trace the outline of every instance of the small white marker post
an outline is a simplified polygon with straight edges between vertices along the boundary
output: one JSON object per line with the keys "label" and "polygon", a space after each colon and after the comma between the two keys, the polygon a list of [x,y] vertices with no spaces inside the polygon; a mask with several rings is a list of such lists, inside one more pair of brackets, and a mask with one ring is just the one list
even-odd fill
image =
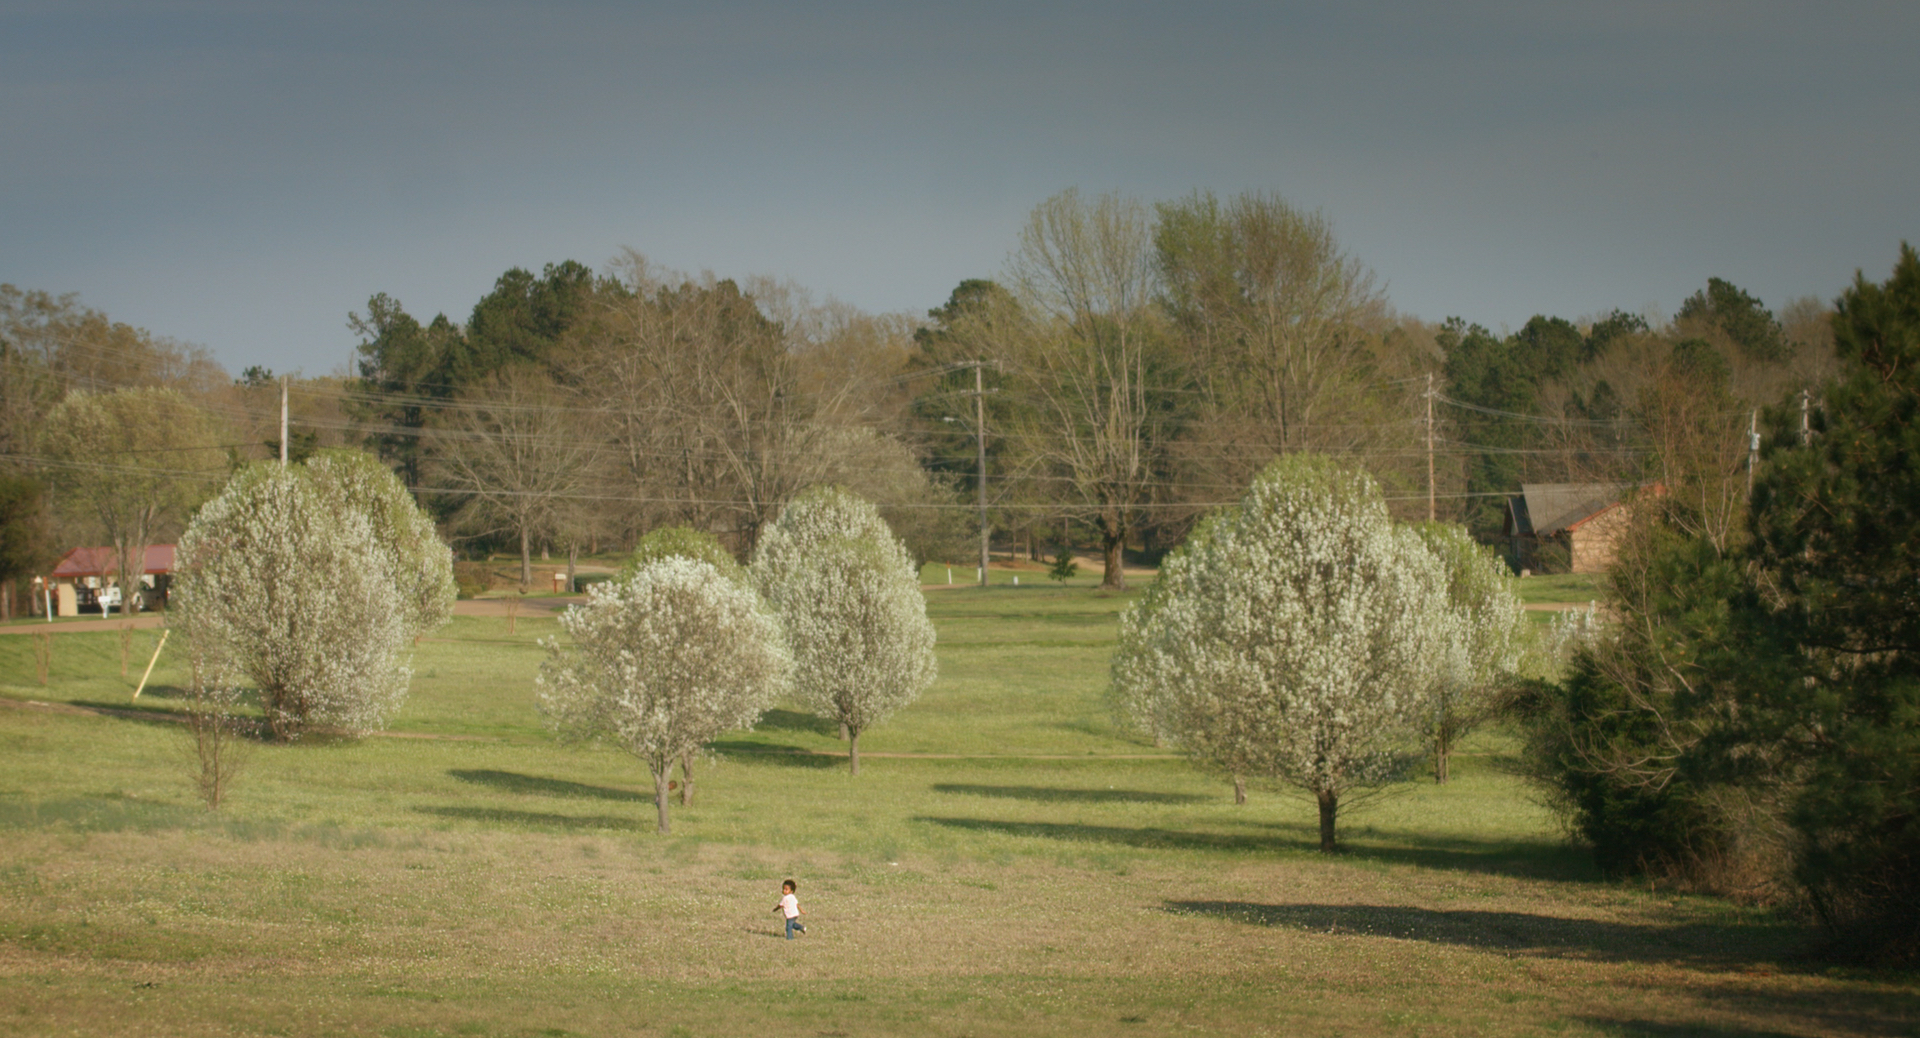
{"label": "small white marker post", "polygon": [[149,678],[160,654],[170,634],[170,628],[164,628],[160,639],[138,685],[133,694],[132,699],[137,700]]}

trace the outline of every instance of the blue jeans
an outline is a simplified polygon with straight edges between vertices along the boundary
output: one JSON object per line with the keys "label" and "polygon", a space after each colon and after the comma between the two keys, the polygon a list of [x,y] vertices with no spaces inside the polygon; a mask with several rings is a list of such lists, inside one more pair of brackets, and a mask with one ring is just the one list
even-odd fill
{"label": "blue jeans", "polygon": [[796,931],[804,933],[806,929],[797,917],[785,919],[785,933],[786,939],[790,940],[794,939]]}

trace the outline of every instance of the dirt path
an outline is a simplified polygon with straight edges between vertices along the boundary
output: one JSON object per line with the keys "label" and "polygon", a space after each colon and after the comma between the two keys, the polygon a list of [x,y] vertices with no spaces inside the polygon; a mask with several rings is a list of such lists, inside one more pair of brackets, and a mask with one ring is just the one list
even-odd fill
{"label": "dirt path", "polygon": [[121,630],[128,625],[141,629],[165,626],[165,615],[157,613],[143,613],[129,619],[118,617],[96,620],[78,620],[68,619],[49,624],[43,621],[35,622],[13,623],[0,627],[0,635],[36,634],[45,632],[56,633],[80,633]]}
{"label": "dirt path", "polygon": [[[518,602],[520,615],[529,617],[549,615],[563,610],[568,606],[585,604],[585,595],[574,595],[523,599]],[[455,602],[453,613],[457,616],[507,617],[514,599],[463,599]]]}

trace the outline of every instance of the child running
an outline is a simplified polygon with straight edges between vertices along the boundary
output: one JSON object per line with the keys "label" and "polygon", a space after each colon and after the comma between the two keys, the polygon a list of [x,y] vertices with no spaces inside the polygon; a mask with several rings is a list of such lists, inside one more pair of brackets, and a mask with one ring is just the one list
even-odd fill
{"label": "child running", "polygon": [[804,910],[799,907],[796,894],[796,884],[794,880],[788,879],[782,883],[782,897],[772,911],[784,914],[786,939],[792,940],[797,932],[803,935],[807,928],[800,922],[798,917],[804,914]]}

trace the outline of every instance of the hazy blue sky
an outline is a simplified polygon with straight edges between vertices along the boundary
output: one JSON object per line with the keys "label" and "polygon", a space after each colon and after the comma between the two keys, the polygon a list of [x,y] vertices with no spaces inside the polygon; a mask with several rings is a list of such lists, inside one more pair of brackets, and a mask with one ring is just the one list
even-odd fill
{"label": "hazy blue sky", "polygon": [[1066,186],[1152,198],[1264,188],[1329,214],[1345,244],[1379,273],[1401,311],[1516,326],[1536,311],[1575,317],[1618,308],[1670,312],[1710,276],[1726,277],[1776,306],[1797,295],[1834,296],[1858,268],[1884,279],[1902,239],[1920,239],[1920,3],[850,4],[27,2],[0,1],[0,282],[80,295],[116,318],[211,348],[233,370],[254,363],[321,374],[343,363],[353,342],[345,315],[385,290],[423,317],[442,310],[460,320],[504,269],[574,258],[598,268],[627,245],[670,267],[779,275],[871,310],[925,311],[964,277],[995,274],[1031,206]]}

